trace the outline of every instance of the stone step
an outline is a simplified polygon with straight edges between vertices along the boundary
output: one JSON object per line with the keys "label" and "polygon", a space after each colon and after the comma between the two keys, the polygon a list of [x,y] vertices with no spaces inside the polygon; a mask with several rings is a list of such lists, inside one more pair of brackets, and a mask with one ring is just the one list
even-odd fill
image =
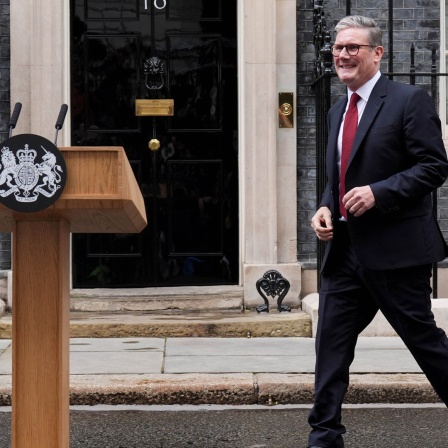
{"label": "stone step", "polygon": [[[386,337],[397,336],[395,331],[388,322],[382,313],[379,311],[373,320],[363,331],[360,335],[362,337],[366,336],[367,337]],[[448,299],[440,298],[435,299],[431,299],[431,306],[437,326],[448,333]],[[306,296],[302,300],[302,310],[308,314],[312,321],[312,334],[314,338],[317,332],[318,318],[318,313],[319,297],[317,293],[313,293]]]}
{"label": "stone step", "polygon": [[[108,338],[115,337],[311,337],[311,318],[301,310],[279,313],[275,309],[268,313],[258,313],[254,311],[219,310],[218,311],[178,312],[153,313],[145,312],[81,312],[72,311],[70,317],[70,337]],[[12,335],[12,315],[8,312],[0,320],[0,339],[10,339]]]}
{"label": "stone step", "polygon": [[[163,312],[175,310],[197,311],[220,310],[241,310],[243,306],[243,298],[244,294],[243,287],[236,285],[222,285],[202,287],[189,286],[181,287],[135,288],[109,289],[111,288],[76,289],[70,290],[70,306],[72,311],[105,312],[133,312],[137,311],[150,312]],[[260,304],[264,303],[260,297]]]}

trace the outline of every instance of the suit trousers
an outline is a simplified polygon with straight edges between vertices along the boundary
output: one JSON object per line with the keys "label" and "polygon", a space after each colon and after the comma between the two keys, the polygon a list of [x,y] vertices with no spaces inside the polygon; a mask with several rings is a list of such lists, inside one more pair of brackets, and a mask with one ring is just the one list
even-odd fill
{"label": "suit trousers", "polygon": [[309,438],[309,444],[326,448],[340,448],[344,446],[342,435],[345,431],[341,416],[341,408],[349,383],[349,368],[354,358],[355,347],[359,333],[372,321],[379,309],[381,311],[408,348],[441,399],[448,405],[448,340],[445,332],[436,325],[431,308],[430,294],[431,264],[383,271],[366,269],[360,263],[352,247],[346,222],[339,222],[335,225],[333,246],[328,261],[329,265],[322,277],[319,299],[319,315],[316,344],[315,401],[309,416],[309,423],[312,429]]}

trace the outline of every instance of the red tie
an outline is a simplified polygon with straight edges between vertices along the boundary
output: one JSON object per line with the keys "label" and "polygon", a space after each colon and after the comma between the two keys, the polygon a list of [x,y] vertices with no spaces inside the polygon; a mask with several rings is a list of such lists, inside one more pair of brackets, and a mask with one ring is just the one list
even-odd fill
{"label": "red tie", "polygon": [[345,187],[345,176],[350,155],[358,124],[358,114],[357,103],[360,97],[357,93],[352,93],[350,100],[350,104],[345,116],[343,128],[340,174],[340,182],[339,203],[341,215],[347,219],[347,211],[342,204],[342,199],[346,192]]}

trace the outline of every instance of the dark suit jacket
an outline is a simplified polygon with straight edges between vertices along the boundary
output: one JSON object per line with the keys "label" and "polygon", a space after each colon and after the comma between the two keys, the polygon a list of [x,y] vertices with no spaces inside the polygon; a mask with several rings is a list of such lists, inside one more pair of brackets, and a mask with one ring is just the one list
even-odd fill
{"label": "dark suit jacket", "polygon": [[[447,246],[442,236],[432,206],[431,193],[443,184],[448,175],[448,162],[441,136],[440,122],[432,101],[428,94],[420,88],[393,81],[382,75],[373,89],[360,121],[351,153],[346,175],[346,192],[357,186],[370,185],[376,200],[376,206],[357,218],[349,214],[348,223],[352,244],[361,263],[367,268],[375,270],[393,269],[430,263],[443,260],[448,253]],[[327,170],[328,182],[320,205],[329,207],[335,220],[339,218],[338,203],[338,192],[339,178],[337,164],[337,140],[347,98],[339,100],[330,110],[328,115],[329,135],[327,154]],[[324,273],[327,258],[334,244],[328,242],[322,268]],[[335,229],[334,240],[338,236]]]}

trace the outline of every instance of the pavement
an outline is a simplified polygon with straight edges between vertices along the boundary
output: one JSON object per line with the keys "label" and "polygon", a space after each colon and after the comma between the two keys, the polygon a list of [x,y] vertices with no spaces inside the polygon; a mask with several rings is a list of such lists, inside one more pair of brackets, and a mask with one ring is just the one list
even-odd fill
{"label": "pavement", "polygon": [[[310,337],[132,337],[106,338],[72,338],[70,340],[70,400],[73,405],[117,404],[266,404],[312,404],[314,381],[314,339]],[[440,402],[416,363],[400,339],[396,337],[361,337],[358,343],[356,355],[351,371],[351,384],[346,397],[346,403],[436,403]],[[0,339],[0,406],[11,406],[12,359],[11,339]]]}

